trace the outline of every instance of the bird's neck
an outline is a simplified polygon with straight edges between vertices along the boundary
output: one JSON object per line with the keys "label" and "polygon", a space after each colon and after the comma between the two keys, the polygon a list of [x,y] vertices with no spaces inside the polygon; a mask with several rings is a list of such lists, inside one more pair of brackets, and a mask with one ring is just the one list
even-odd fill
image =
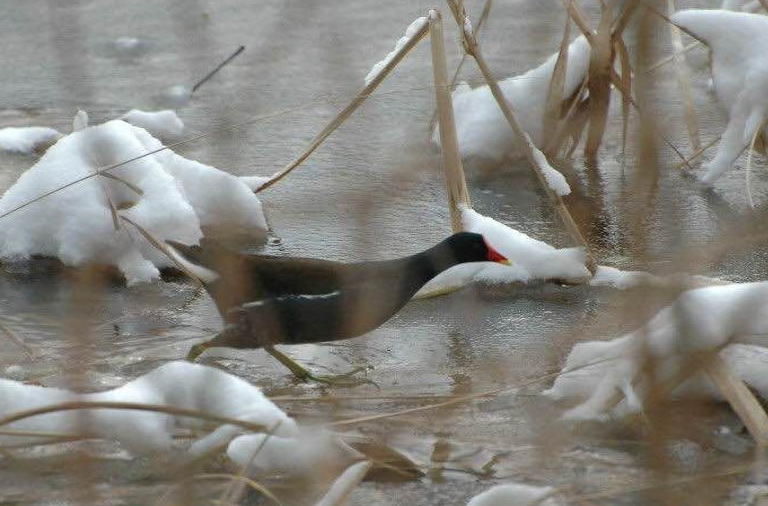
{"label": "bird's neck", "polygon": [[460,263],[450,249],[441,244],[439,244],[430,249],[412,256],[408,258],[408,270],[412,280],[417,283],[419,288],[442,272]]}

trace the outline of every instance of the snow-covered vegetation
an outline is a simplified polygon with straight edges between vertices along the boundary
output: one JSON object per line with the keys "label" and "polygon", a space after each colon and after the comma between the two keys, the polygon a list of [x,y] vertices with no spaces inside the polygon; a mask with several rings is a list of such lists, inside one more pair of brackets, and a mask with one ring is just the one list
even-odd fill
{"label": "snow-covered vegetation", "polygon": [[[157,279],[160,268],[172,265],[168,258],[147,242],[118,217],[124,216],[142,227],[157,238],[195,244],[205,233],[220,236],[243,236],[258,240],[264,239],[267,228],[260,201],[245,182],[218,169],[183,157],[163,147],[162,143],[143,129],[118,120],[82,129],[60,139],[0,198],[0,215],[4,215],[0,232],[0,257],[6,261],[39,255],[55,257],[71,267],[95,264],[115,266],[130,284]],[[134,115],[133,120],[139,119],[167,131],[166,121],[177,124],[174,113],[158,116]],[[32,206],[27,203],[48,193],[52,193]]]}
{"label": "snow-covered vegetation", "polygon": [[[487,85],[471,88],[467,85],[460,85],[452,94],[459,144],[462,156],[498,160],[521,153],[518,142]],[[552,132],[543,132],[543,116],[549,91],[549,86],[558,56],[557,52],[547,59],[542,65],[523,74],[498,81],[507,100],[511,105],[521,126],[535,145],[541,148],[543,143]],[[571,44],[568,50],[567,64],[563,90],[563,97],[571,97],[582,84],[588,70],[591,52],[589,42],[583,37],[578,37]],[[432,141],[439,145],[439,129],[435,130]]]}

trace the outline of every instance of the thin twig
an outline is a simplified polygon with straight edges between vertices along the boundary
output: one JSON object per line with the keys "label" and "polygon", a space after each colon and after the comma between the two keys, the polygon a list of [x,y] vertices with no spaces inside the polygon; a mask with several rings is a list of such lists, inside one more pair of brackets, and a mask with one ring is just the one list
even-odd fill
{"label": "thin twig", "polygon": [[217,73],[225,66],[229,63],[236,57],[245,50],[245,46],[242,45],[237,48],[237,50],[229,56],[194,85],[191,90],[191,93],[193,93]]}

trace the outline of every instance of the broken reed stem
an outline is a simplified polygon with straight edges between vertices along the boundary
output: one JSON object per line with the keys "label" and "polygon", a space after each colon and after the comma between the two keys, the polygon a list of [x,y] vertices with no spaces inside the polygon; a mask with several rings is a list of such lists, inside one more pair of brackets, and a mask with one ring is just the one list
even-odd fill
{"label": "broken reed stem", "polygon": [[691,168],[690,162],[691,162],[700,156],[708,149],[716,144],[721,138],[721,136],[717,136],[706,145],[701,147],[688,158],[678,163],[675,167],[677,169],[681,169],[685,167]]}
{"label": "broken reed stem", "polygon": [[[266,433],[266,436],[254,450],[247,461],[242,465],[237,474],[232,476],[232,480],[229,485],[222,494],[220,501],[230,502],[234,504],[239,504],[244,491],[244,486],[248,484],[237,480],[246,479],[247,481],[246,472],[257,456],[266,445],[269,440],[282,423],[282,420],[278,420]],[[270,496],[276,503],[281,504],[274,496]]]}
{"label": "broken reed stem", "polygon": [[[698,125],[698,117],[693,103],[689,69],[684,54],[684,49],[681,30],[673,24],[668,24],[670,33],[673,50],[673,56],[675,63],[677,81],[682,97],[684,118],[691,144],[691,148],[692,152],[696,152],[701,146]],[[667,0],[667,4],[669,16],[672,16],[676,11],[675,0]]]}
{"label": "broken reed stem", "polygon": [[191,89],[191,93],[195,93],[203,84],[209,80],[225,66],[245,50],[245,46],[241,44],[238,49],[223,61],[205,76],[196,83]]}
{"label": "broken reed stem", "polygon": [[314,137],[307,148],[296,158],[273,176],[265,183],[254,191],[257,193],[263,191],[278,182],[308,158],[326,138],[340,126],[370,95],[389,74],[394,68],[421,39],[426,35],[430,24],[425,20],[418,30],[395,54],[379,73],[353,98],[351,102]]}
{"label": "broken reed stem", "polygon": [[471,207],[459,148],[450,89],[448,85],[447,64],[444,46],[444,39],[441,15],[432,9],[429,13],[429,26],[433,73],[441,144],[441,151],[445,176],[452,230],[456,232],[463,230],[461,211],[462,207]]}
{"label": "broken reed stem", "polygon": [[473,57],[501,110],[517,138],[519,144],[522,148],[541,185],[554,207],[557,214],[574,242],[585,249],[586,255],[585,265],[593,275],[596,271],[597,265],[591,249],[581,233],[575,221],[565,205],[561,197],[550,188],[527,140],[526,135],[516,118],[512,110],[512,106],[508,102],[487,64],[477,44],[473,34],[465,28],[464,19],[460,19],[460,14],[457,8],[452,8],[455,19],[463,34],[462,41],[467,53]]}
{"label": "broken reed stem", "polygon": [[705,368],[706,373],[744,423],[748,430],[759,446],[768,446],[768,416],[757,399],[741,379],[737,377],[717,354],[713,354]]}
{"label": "broken reed stem", "polygon": [[652,65],[651,65],[644,70],[645,73],[650,73],[674,60],[679,56],[683,56],[687,52],[702,44],[700,41],[694,41],[683,47],[678,51],[668,56],[663,58]]}

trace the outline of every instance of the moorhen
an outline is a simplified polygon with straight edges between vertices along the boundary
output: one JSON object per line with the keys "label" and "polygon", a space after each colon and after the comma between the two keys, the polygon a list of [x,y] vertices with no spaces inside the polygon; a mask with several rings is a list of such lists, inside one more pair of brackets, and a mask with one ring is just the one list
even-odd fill
{"label": "moorhen", "polygon": [[453,235],[426,251],[400,259],[354,263],[344,263],[314,259],[263,256],[238,253],[209,241],[204,241],[201,247],[184,245],[170,241],[168,251],[183,270],[199,279],[214,301],[225,322],[225,328],[212,340],[193,346],[187,358],[193,360],[209,347],[264,348],[301,379],[332,382],[329,377],[316,376],[273,347],[277,344],[299,344],[338,340],[359,336],[380,326],[397,313],[423,285],[443,271],[462,263],[488,261],[509,264],[508,260],[489,245],[481,234],[462,232]]}

